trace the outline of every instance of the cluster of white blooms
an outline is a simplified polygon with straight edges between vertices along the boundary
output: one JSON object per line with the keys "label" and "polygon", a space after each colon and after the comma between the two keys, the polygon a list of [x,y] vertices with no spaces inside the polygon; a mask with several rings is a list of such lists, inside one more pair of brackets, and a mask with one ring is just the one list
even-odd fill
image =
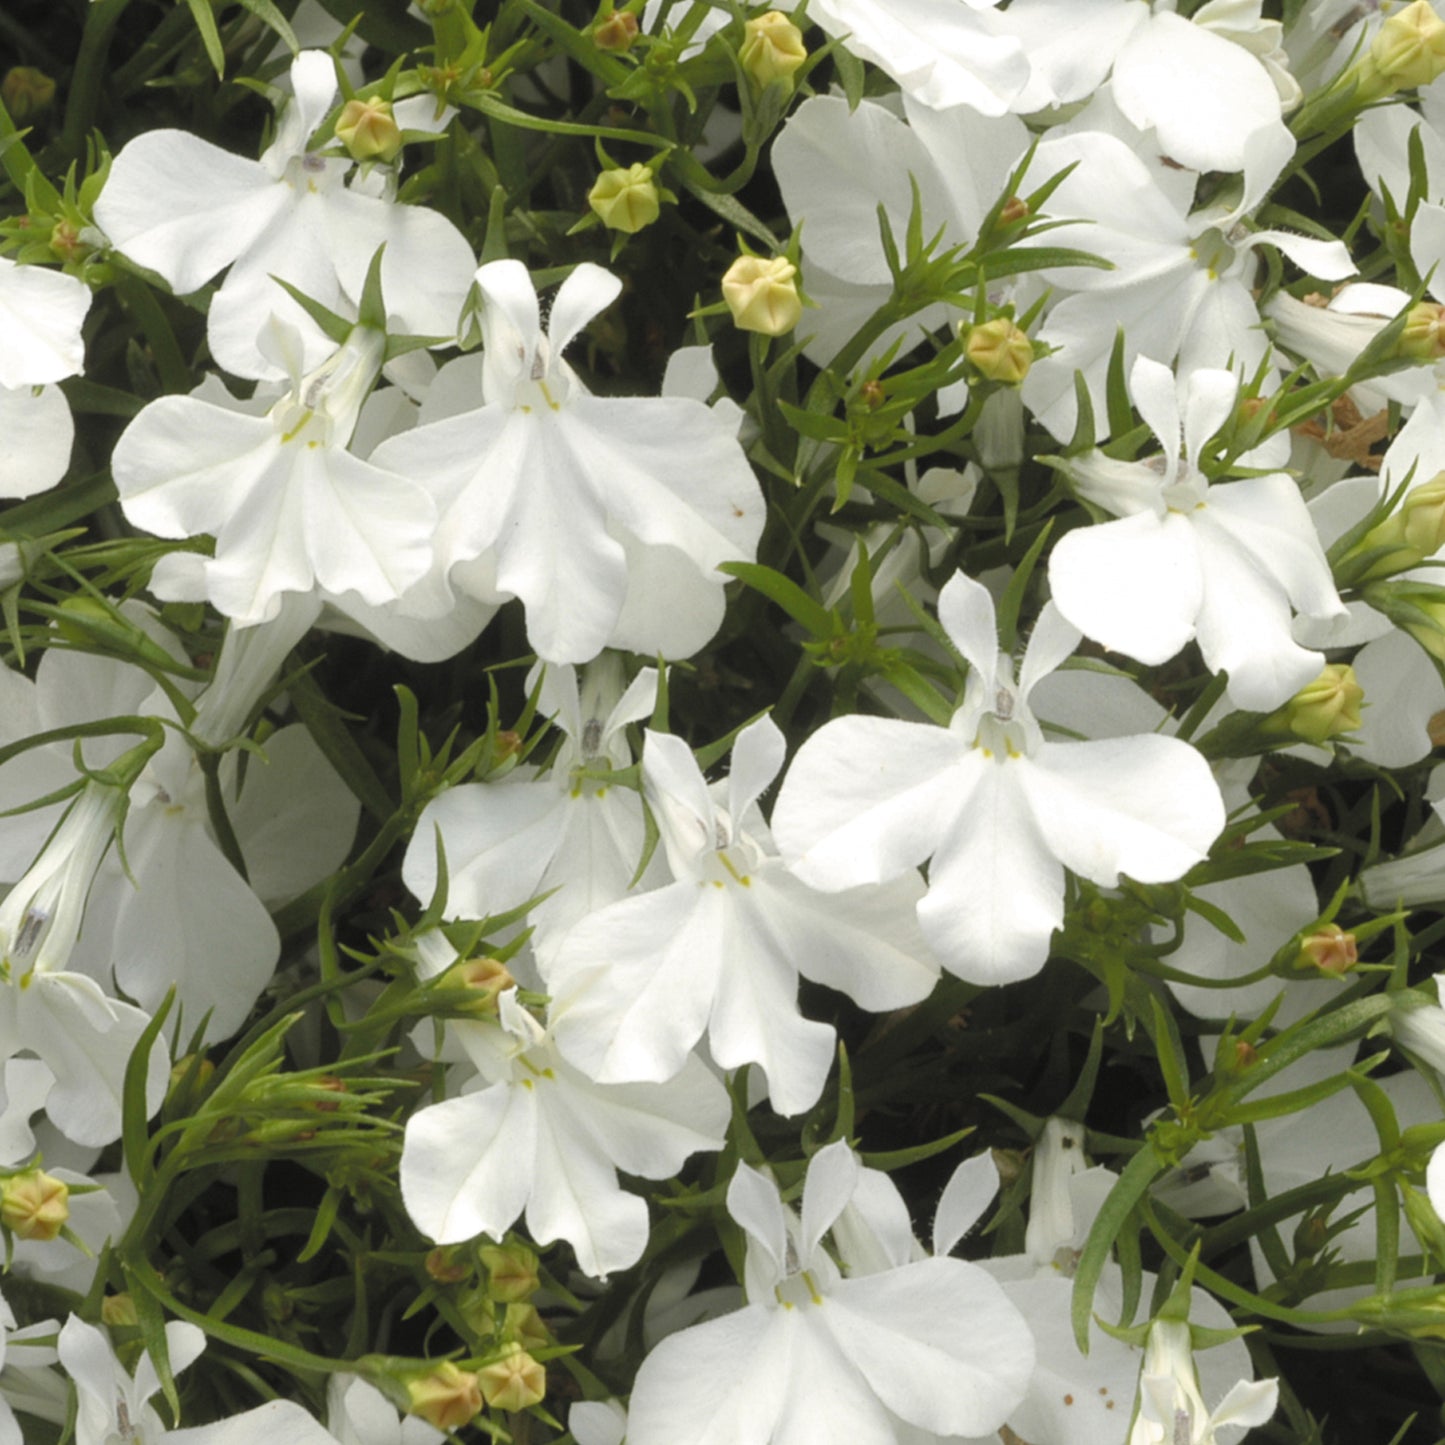
{"label": "cluster of white blooms", "polygon": [[[0,1444],[423,1445],[454,1437],[642,1445],[1224,1445],[1263,1425],[1310,1440],[1340,1399],[1309,1348],[1409,1338],[1436,1383],[1445,1238],[1445,980],[1436,960],[1445,881],[1445,583],[1445,20],[1427,0],[633,0],[581,10],[549,0],[425,0],[383,16],[338,0],[177,6],[162,19],[99,0],[82,16],[0,26],[30,48],[0,89],[0,558]],[[65,97],[39,66],[73,50]]]}

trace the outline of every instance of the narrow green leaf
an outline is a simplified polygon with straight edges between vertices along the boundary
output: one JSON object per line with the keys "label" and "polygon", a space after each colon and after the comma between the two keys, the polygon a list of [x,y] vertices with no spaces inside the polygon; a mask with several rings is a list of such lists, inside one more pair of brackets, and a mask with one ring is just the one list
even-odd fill
{"label": "narrow green leaf", "polygon": [[1130,1160],[1099,1211],[1081,1253],[1074,1283],[1071,1311],[1074,1338],[1081,1352],[1087,1355],[1089,1348],[1089,1331],[1094,1295],[1116,1238],[1123,1229],[1126,1221],[1164,1167],[1163,1162],[1152,1148],[1145,1147]]}
{"label": "narrow green leaf", "polygon": [[153,1177],[148,1148],[149,1140],[148,1121],[150,1117],[146,1088],[150,1055],[174,1002],[175,991],[171,988],[141,1034],[127,1062],[122,1091],[122,1148],[127,1170],[139,1194],[145,1195]]}
{"label": "narrow green leaf", "polygon": [[219,80],[223,78],[225,62],[224,51],[210,0],[187,0],[188,7],[199,30],[208,56]]}
{"label": "narrow green leaf", "polygon": [[721,563],[718,570],[737,578],[749,587],[767,597],[809,631],[815,638],[825,639],[834,635],[838,629],[835,615],[812,598],[795,582],[773,569],[761,564],[737,562]]}

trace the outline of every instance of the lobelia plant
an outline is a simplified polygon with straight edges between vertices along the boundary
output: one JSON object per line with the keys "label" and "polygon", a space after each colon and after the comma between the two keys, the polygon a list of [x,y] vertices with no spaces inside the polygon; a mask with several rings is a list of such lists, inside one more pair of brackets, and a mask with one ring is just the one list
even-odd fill
{"label": "lobelia plant", "polygon": [[1428,0],[778,0],[420,0],[411,7],[336,0],[101,0],[0,14],[0,1240],[0,1442],[601,1445],[1121,1445],[1434,1440],[1445,1378],[1445,1044],[1438,956],[1445,891],[1437,747],[1445,745],[1445,335],[1435,270],[1445,244],[1445,21]]}

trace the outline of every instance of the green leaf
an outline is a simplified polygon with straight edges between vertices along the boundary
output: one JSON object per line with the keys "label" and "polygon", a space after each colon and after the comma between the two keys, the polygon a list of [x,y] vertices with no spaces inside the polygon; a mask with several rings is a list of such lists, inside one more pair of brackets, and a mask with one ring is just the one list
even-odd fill
{"label": "green leaf", "polygon": [[1129,1161],[1101,1208],[1085,1243],[1075,1277],[1071,1309],[1074,1337],[1080,1351],[1087,1355],[1089,1348],[1089,1330],[1094,1295],[1116,1238],[1122,1231],[1128,1218],[1165,1165],[1153,1148],[1145,1147]]}
{"label": "green leaf", "polygon": [[[187,0],[187,4],[203,40],[206,51],[218,79],[224,78],[225,55],[210,0]],[[172,1382],[171,1391],[175,1388]]]}
{"label": "green leaf", "polygon": [[767,597],[819,639],[829,638],[839,631],[838,620],[835,615],[812,598],[797,584],[782,574],[762,564],[738,562],[727,562],[719,565],[718,570],[737,578],[756,591]]}
{"label": "green leaf", "polygon": [[298,40],[287,19],[271,0],[240,0],[241,4],[273,31],[294,56],[298,53],[300,48]]}
{"label": "green leaf", "polygon": [[149,1160],[149,1141],[148,1122],[150,1115],[146,1088],[150,1056],[174,1001],[175,991],[172,987],[142,1032],[127,1062],[122,1091],[122,1150],[127,1170],[138,1192],[143,1196],[151,1183],[154,1172]]}

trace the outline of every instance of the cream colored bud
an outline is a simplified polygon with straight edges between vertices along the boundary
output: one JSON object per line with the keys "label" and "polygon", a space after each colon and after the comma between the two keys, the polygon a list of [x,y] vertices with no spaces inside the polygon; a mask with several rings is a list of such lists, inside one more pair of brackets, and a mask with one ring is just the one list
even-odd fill
{"label": "cream colored bud", "polygon": [[1369,48],[1368,63],[1392,91],[1427,85],[1445,71],[1445,25],[1428,0],[1415,1],[1384,21]]}
{"label": "cream colored bud", "polygon": [[1331,737],[1358,729],[1361,721],[1360,706],[1365,694],[1349,664],[1328,664],[1315,680],[1299,691],[1272,719],[1295,736],[1312,743],[1322,743]]}
{"label": "cream colored bud", "polygon": [[391,104],[378,96],[367,99],[352,99],[345,104],[336,123],[335,133],[352,157],[358,160],[378,159],[389,162],[395,159],[403,145],[401,131],[395,120]]}
{"label": "cream colored bud", "polygon": [[13,120],[21,124],[49,108],[55,97],[56,81],[35,67],[19,66],[8,70],[0,84],[0,99]]}
{"label": "cream colored bud", "polygon": [[1405,327],[1398,344],[1399,354],[1424,362],[1433,362],[1445,355],[1445,308],[1438,303],[1422,300],[1411,307],[1407,315]]}
{"label": "cream colored bud", "polygon": [[1423,560],[1435,556],[1445,545],[1445,472],[1440,472],[1422,485],[1412,488],[1401,504],[1402,531],[1405,544]]}
{"label": "cream colored bud", "polygon": [[138,1313],[133,1297],[128,1293],[119,1293],[106,1296],[101,1303],[101,1322],[109,1328],[122,1327],[133,1327],[139,1324]]}
{"label": "cream colored bud", "polygon": [[784,257],[764,257],[745,255],[734,261],[722,279],[722,293],[736,326],[741,330],[772,336],[783,336],[795,327],[802,314],[802,304],[796,285],[796,267]]}
{"label": "cream colored bud", "polygon": [[511,1412],[523,1410],[538,1404],[546,1397],[546,1369],[520,1346],[514,1346],[499,1359],[479,1370],[477,1376],[485,1402],[491,1408]]}
{"label": "cream colored bud", "polygon": [[483,1401],[482,1392],[476,1375],[462,1370],[452,1361],[444,1361],[405,1382],[410,1402],[410,1412],[443,1431],[456,1431],[470,1421],[481,1411]]}
{"label": "cream colored bud", "polygon": [[588,194],[589,206],[607,228],[627,234],[634,234],[657,220],[660,212],[660,195],[652,172],[645,164],[635,163],[625,169],[617,168],[602,172]]}
{"label": "cream colored bud", "polygon": [[1337,977],[1349,972],[1358,962],[1357,942],[1354,934],[1342,930],[1338,925],[1328,924],[1301,938],[1295,966],[1301,969],[1316,969],[1322,974]]}
{"label": "cream colored bud", "polygon": [[1033,346],[1027,334],[1007,317],[997,317],[989,321],[969,328],[964,337],[965,356],[985,378],[1011,385],[1019,385],[1027,375],[1033,361]]}
{"label": "cream colored bud", "polygon": [[739,54],[743,67],[755,83],[762,87],[778,81],[791,87],[793,74],[807,59],[807,50],[800,30],[789,17],[779,11],[771,11],[745,22],[744,38]]}
{"label": "cream colored bud", "polygon": [[18,1239],[30,1241],[50,1241],[58,1237],[69,1218],[68,1187],[64,1182],[35,1167],[11,1176],[0,1183],[0,1220]]}
{"label": "cream colored bud", "polygon": [[639,25],[636,15],[628,11],[619,11],[597,24],[593,31],[593,41],[598,49],[607,52],[624,52],[630,48],[639,33]]}
{"label": "cream colored bud", "polygon": [[479,1258],[488,1275],[487,1292],[493,1300],[510,1303],[527,1300],[540,1286],[538,1271],[538,1258],[535,1252],[520,1243],[509,1245],[483,1245],[479,1252]]}
{"label": "cream colored bud", "polygon": [[438,980],[438,988],[449,990],[468,990],[475,995],[474,999],[463,1005],[466,1011],[481,1014],[495,1013],[497,996],[516,985],[516,981],[502,961],[490,956],[480,956],[455,963]]}

